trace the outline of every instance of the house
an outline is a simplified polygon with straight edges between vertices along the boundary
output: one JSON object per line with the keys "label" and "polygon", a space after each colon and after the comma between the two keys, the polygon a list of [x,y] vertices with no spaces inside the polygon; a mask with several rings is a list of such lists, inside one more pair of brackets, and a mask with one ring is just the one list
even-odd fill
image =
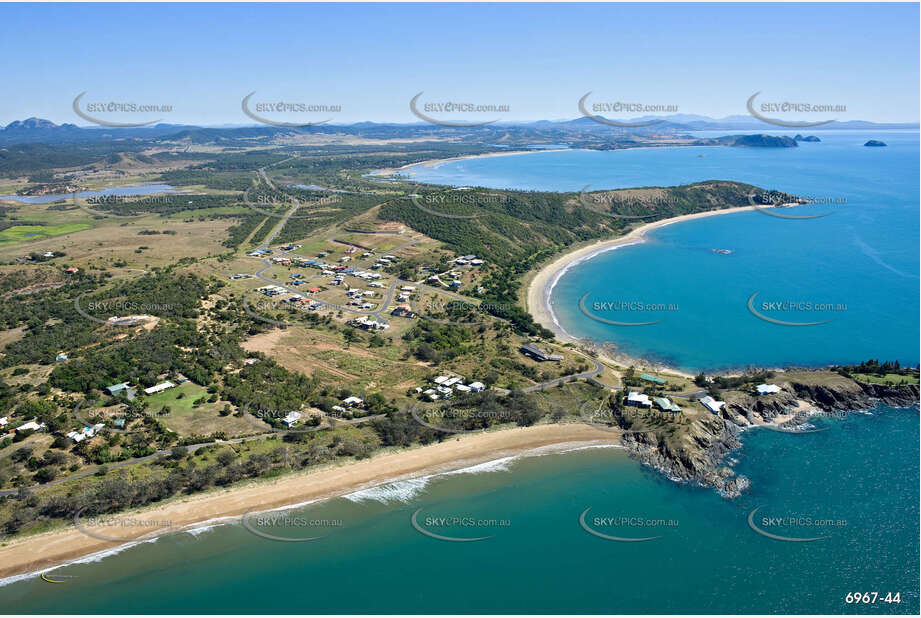
{"label": "house", "polygon": [[249,366],[258,363],[260,359],[256,358],[248,358],[244,360],[244,365]]}
{"label": "house", "polygon": [[448,376],[437,376],[433,381],[436,385],[441,385],[445,382],[451,378]]}
{"label": "house", "polygon": [[540,362],[549,361],[553,361],[558,362],[563,360],[563,355],[551,354],[541,349],[537,346],[533,344],[526,344],[520,347],[520,352]]}
{"label": "house", "polygon": [[152,319],[152,316],[144,314],[138,314],[140,315],[117,316],[113,316],[107,319],[108,324],[116,326],[133,326],[144,323]]}
{"label": "house", "polygon": [[653,407],[648,395],[638,392],[630,392],[626,401],[627,405],[649,408]]}
{"label": "house", "polygon": [[774,384],[761,384],[756,387],[758,395],[773,394],[781,391],[780,387]]}
{"label": "house", "polygon": [[474,392],[479,392],[484,391],[486,387],[483,383],[476,381],[478,382],[472,382],[469,386],[470,390]]}
{"label": "house", "polygon": [[667,383],[664,379],[654,376],[649,375],[644,373],[645,374],[640,374],[639,378],[645,381],[653,383],[663,385]]}
{"label": "house", "polygon": [[467,386],[463,384],[456,384],[454,388],[458,391],[461,392],[469,392],[472,390],[470,386]]}
{"label": "house", "polygon": [[[98,423],[92,426],[86,426],[80,431],[72,431],[66,434],[66,436],[72,439],[76,443],[82,442],[83,440],[91,438],[97,434],[105,425],[102,423]],[[122,421],[121,426],[124,426],[124,419],[119,419]]]}
{"label": "house", "polygon": [[346,408],[343,407],[338,405],[335,405],[330,409],[334,412],[341,413],[339,414],[347,412]]}
{"label": "house", "polygon": [[297,423],[302,416],[300,412],[296,411],[290,411],[286,416],[281,422],[287,427],[290,428],[297,424]]}
{"label": "house", "polygon": [[125,427],[126,423],[126,419],[124,418],[118,418],[113,421],[113,424],[115,428],[122,429]]}
{"label": "house", "polygon": [[444,381],[442,385],[448,387],[452,386],[458,383],[458,382],[462,382],[461,378],[456,377],[452,377],[445,381]]}
{"label": "house", "polygon": [[415,316],[414,312],[411,311],[408,305],[398,305],[390,314],[397,317],[414,318]]}
{"label": "house", "polygon": [[63,362],[68,360],[68,355],[62,352],[55,357],[55,361],[58,362]]}
{"label": "house", "polygon": [[122,383],[116,384],[106,387],[105,389],[110,395],[114,396],[119,393],[128,389],[128,383],[124,382]]}
{"label": "house", "polygon": [[680,407],[672,402],[666,397],[656,397],[653,401],[661,410],[675,413],[679,413],[681,411]]}
{"label": "house", "polygon": [[8,423],[8,417],[0,417],[0,427],[5,427]]}
{"label": "house", "polygon": [[716,400],[712,397],[708,395],[700,399],[701,404],[714,414],[718,414],[720,410],[725,404],[725,402]]}
{"label": "house", "polygon": [[65,272],[69,274],[75,274],[79,272],[79,268],[72,267],[64,269],[64,273]]}
{"label": "house", "polygon": [[349,407],[360,406],[364,403],[362,399],[354,396],[350,396],[342,400],[342,404]]}
{"label": "house", "polygon": [[40,424],[34,421],[30,421],[21,425],[15,429],[16,432],[29,430],[38,431],[43,430],[46,426],[45,422]]}
{"label": "house", "polygon": [[149,395],[161,392],[177,385],[169,381],[166,381],[151,387],[144,389],[144,392]]}

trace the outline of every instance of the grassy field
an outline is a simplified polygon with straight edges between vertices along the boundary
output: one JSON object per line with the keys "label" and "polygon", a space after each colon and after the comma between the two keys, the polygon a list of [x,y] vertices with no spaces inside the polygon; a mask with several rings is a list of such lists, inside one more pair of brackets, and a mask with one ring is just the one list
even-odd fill
{"label": "grassy field", "polygon": [[215,432],[224,431],[228,436],[251,433],[259,429],[242,418],[231,416],[220,416],[219,412],[227,402],[219,401],[211,402],[203,401],[196,406],[196,401],[202,398],[206,400],[210,395],[204,387],[189,382],[147,397],[149,408],[154,415],[164,407],[170,408],[169,414],[158,416],[168,427],[183,436],[198,435],[208,435]]}
{"label": "grassy field", "polygon": [[873,374],[854,374],[854,379],[861,382],[876,384],[919,384],[918,376],[914,375],[903,375],[891,373],[883,375]]}
{"label": "grassy field", "polygon": [[87,224],[61,224],[57,225],[47,225],[43,226],[31,225],[26,225],[14,226],[0,231],[0,246],[27,241],[35,241],[80,231],[87,229],[91,226]]}

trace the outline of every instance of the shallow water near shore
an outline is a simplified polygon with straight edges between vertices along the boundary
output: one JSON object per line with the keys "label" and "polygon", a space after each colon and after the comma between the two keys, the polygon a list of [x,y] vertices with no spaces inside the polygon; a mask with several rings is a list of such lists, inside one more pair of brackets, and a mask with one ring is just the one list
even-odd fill
{"label": "shallow water near shore", "polygon": [[[519,457],[473,468],[466,472],[402,482],[284,513],[312,520],[341,521],[323,531],[324,538],[309,542],[276,542],[251,534],[238,522],[193,533],[174,534],[89,564],[76,564],[51,571],[63,584],[48,584],[35,577],[0,588],[2,612],[84,612],[240,613],[396,613],[547,612],[547,613],[789,612],[789,613],[918,613],[918,417],[917,411],[882,409],[842,420],[818,421],[831,429],[807,435],[778,434],[764,428],[744,433],[745,447],[734,455],[736,469],[753,480],[752,492],[728,502],[710,490],[677,485],[630,459],[622,449],[591,448],[561,454]],[[848,591],[900,592],[901,604],[856,606],[844,602]],[[761,506],[758,523],[771,533],[829,537],[816,543],[780,542],[757,534],[747,524],[748,513]],[[761,515],[832,520],[837,525],[779,529],[760,524]],[[588,533],[579,524],[579,515],[591,506],[586,521],[592,529],[624,537],[662,536],[647,542],[613,542]],[[412,528],[410,518],[421,507],[417,521],[425,531],[466,538],[493,535],[480,542],[449,542],[431,538]],[[606,527],[596,517],[642,518],[676,525]],[[440,527],[430,523],[430,517],[474,517],[477,526]],[[304,538],[306,529],[293,525],[275,528],[276,535]],[[506,520],[507,526],[480,525],[479,520]]]}

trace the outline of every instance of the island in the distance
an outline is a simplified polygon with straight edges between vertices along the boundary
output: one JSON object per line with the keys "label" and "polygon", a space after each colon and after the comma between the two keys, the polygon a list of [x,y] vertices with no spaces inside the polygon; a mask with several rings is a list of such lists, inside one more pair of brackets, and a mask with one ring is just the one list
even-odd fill
{"label": "island in the distance", "polygon": [[883,147],[887,146],[887,144],[881,141],[877,140],[869,140],[863,145],[866,147]]}

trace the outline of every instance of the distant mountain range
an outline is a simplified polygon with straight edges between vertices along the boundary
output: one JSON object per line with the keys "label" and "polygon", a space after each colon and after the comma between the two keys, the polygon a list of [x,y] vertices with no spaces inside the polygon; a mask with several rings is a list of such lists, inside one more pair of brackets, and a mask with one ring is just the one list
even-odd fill
{"label": "distant mountain range", "polygon": [[[625,121],[632,123],[662,121],[645,127],[614,127],[583,117],[570,120],[496,123],[479,127],[456,128],[424,123],[377,123],[368,121],[349,124],[326,124],[303,128],[278,127],[265,125],[208,127],[192,125],[160,124],[148,127],[116,128],[98,126],[82,127],[68,123],[59,125],[48,120],[37,118],[15,121],[0,129],[0,146],[25,143],[76,143],[109,140],[185,140],[193,142],[234,141],[239,139],[270,138],[275,135],[289,133],[328,133],[350,134],[381,138],[387,137],[455,136],[460,132],[486,138],[510,131],[522,138],[530,137],[551,138],[557,134],[562,140],[573,135],[610,134],[626,135],[673,134],[702,131],[790,131],[796,128],[777,127],[746,115],[735,115],[717,119],[691,114],[676,114],[668,116],[646,116]],[[919,123],[879,123],[855,120],[804,128],[810,132],[838,129],[863,130],[918,129]]]}

